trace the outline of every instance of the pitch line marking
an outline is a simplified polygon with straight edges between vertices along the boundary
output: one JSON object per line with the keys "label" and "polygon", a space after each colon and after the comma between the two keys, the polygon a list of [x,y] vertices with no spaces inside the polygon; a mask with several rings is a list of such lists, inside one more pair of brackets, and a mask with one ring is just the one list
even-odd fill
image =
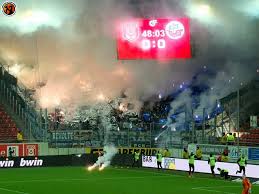
{"label": "pitch line marking", "polygon": [[221,193],[226,194],[236,194],[238,193],[224,192],[216,190],[209,189],[199,188],[191,188],[194,190],[206,191],[211,192]]}
{"label": "pitch line marking", "polygon": [[0,190],[9,192],[13,193],[24,194],[30,194],[28,193],[27,193],[15,190],[12,190],[0,187]]}
{"label": "pitch line marking", "polygon": [[[171,174],[171,173],[155,172],[155,171],[153,172],[147,169],[155,169],[153,168],[146,168],[146,170],[142,169],[138,169],[138,170],[127,168],[121,169],[117,168],[119,169],[114,168],[116,169],[113,168],[113,170],[124,170],[131,171],[140,172],[138,171],[144,172],[148,174],[152,174],[154,175],[156,174],[161,175],[165,175],[175,177],[179,177],[184,178],[188,176],[183,175]],[[219,181],[223,181],[223,179],[215,179],[207,177],[195,177],[192,179],[203,179],[208,180]],[[239,184],[236,182],[229,182],[233,184]],[[259,185],[252,184],[254,185],[252,186],[259,186]],[[221,187],[229,187],[227,186],[218,186]],[[231,187],[239,187],[237,186],[228,186]],[[207,187],[198,187],[201,188],[209,188]],[[214,188],[216,187],[212,187],[210,188]],[[167,170],[169,169],[164,169]]]}
{"label": "pitch line marking", "polygon": [[[35,182],[53,182],[51,181],[59,182],[76,181],[83,181],[106,180],[112,180],[131,179],[144,179],[151,176],[143,176],[141,177],[121,177],[113,178],[115,177],[103,178],[93,178],[77,179],[40,179],[28,180],[6,181],[2,181],[0,184],[10,183],[10,184],[14,183],[18,183]],[[167,178],[169,177],[164,175],[162,176],[152,176],[152,178]],[[28,194],[26,193],[20,193],[23,194]]]}

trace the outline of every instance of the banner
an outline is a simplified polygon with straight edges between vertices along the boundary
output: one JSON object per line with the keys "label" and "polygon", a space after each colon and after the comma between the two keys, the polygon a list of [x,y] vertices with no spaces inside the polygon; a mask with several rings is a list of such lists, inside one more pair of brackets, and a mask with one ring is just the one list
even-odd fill
{"label": "banner", "polygon": [[242,155],[244,155],[247,159],[248,155],[248,147],[240,147],[234,146],[230,146],[228,147],[229,153],[229,157],[233,159],[237,159]]}
{"label": "banner", "polygon": [[[142,166],[145,167],[157,168],[157,158],[154,156],[142,156]],[[162,158],[162,168],[164,168],[164,158]]]}
{"label": "banner", "polygon": [[43,160],[41,159],[35,158],[31,159],[33,158],[28,159],[24,158],[10,158],[12,159],[0,160],[0,168],[10,168],[17,167],[15,168],[20,167],[38,167],[43,166]]}
{"label": "banner", "polygon": [[2,157],[16,157],[33,156],[38,156],[38,144],[0,144],[0,152]]}
{"label": "banner", "polygon": [[60,142],[64,141],[66,142],[75,140],[74,139],[74,132],[70,131],[55,131],[57,132],[52,132],[51,135],[51,139],[52,141],[56,141]]}
{"label": "banner", "polygon": [[2,168],[21,168],[42,167],[63,166],[85,166],[89,164],[92,164],[97,161],[97,155],[93,155],[93,154],[89,155],[83,154],[79,156],[77,155],[70,155],[54,156],[50,156],[30,157],[10,157],[8,158],[0,157],[0,171],[1,169]]}
{"label": "banner", "polygon": [[[143,148],[134,147],[130,148],[118,148],[118,154],[134,154],[134,152],[139,151],[141,155],[156,155],[157,151],[162,150],[159,148]],[[97,153],[100,151],[103,151],[103,148],[87,148],[86,151],[87,154],[90,153],[92,154]]]}
{"label": "banner", "polygon": [[218,145],[200,144],[198,145],[193,144],[189,144],[188,147],[189,153],[192,152],[195,154],[196,150],[196,147],[198,146],[201,148],[203,155],[206,159],[211,153],[215,155],[222,154],[225,149],[227,148],[229,153],[228,157],[235,160],[239,158],[242,154],[246,156],[244,157],[248,157],[248,147],[236,146]]}
{"label": "banner", "polygon": [[248,159],[251,160],[259,160],[259,148],[248,148]]}
{"label": "banner", "polygon": [[[162,166],[163,168],[176,170],[183,171],[189,171],[189,166],[188,161],[187,159],[167,158],[163,158],[162,162]],[[226,169],[229,171],[229,175],[241,177],[243,175],[241,174],[236,174],[236,171],[240,169],[237,163],[216,162],[215,171],[216,174],[219,174],[217,168]],[[197,160],[195,160],[195,172],[204,173],[211,173],[210,165],[209,165],[207,161]],[[248,177],[255,178],[259,178],[259,165],[254,165],[248,164],[246,167],[246,176]],[[156,157],[154,156],[142,156],[142,166],[145,167],[157,168]]]}

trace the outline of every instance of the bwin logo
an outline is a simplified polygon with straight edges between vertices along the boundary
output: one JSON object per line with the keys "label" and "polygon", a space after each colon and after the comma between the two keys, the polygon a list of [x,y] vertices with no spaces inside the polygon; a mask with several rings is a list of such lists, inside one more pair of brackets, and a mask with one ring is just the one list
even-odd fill
{"label": "bwin logo", "polygon": [[0,161],[0,168],[13,167],[14,165],[14,161],[10,160],[12,161],[7,160],[5,161]]}
{"label": "bwin logo", "polygon": [[20,165],[20,167],[27,167],[38,166],[42,166],[43,164],[43,160],[37,160],[39,159],[33,160],[26,160],[23,158],[21,158]]}

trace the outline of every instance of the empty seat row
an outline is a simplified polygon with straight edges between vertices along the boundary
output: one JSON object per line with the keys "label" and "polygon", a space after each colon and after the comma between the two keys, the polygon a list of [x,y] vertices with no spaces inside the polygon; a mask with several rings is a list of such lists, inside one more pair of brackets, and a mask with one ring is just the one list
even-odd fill
{"label": "empty seat row", "polygon": [[14,122],[8,114],[8,113],[4,111],[4,109],[0,104],[0,141],[11,141],[16,139],[17,131],[18,131],[15,123]]}

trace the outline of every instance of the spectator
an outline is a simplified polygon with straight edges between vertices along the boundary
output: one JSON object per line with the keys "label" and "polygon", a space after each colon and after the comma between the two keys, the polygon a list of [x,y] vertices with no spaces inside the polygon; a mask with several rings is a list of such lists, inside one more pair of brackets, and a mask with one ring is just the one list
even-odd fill
{"label": "spectator", "polygon": [[225,155],[223,154],[225,153],[219,153],[217,160],[219,162],[228,162],[229,161],[229,157]]}
{"label": "spectator", "polygon": [[17,133],[17,142],[19,143],[23,142],[23,136],[21,131],[19,130]]}
{"label": "spectator", "polygon": [[230,145],[234,145],[235,139],[234,135],[231,133],[230,132],[227,138],[227,144]]}
{"label": "spectator", "polygon": [[221,144],[225,145],[227,142],[227,134],[226,133],[222,133],[221,142]]}
{"label": "spectator", "polygon": [[200,147],[198,146],[197,146],[195,158],[198,160],[201,160],[202,158],[202,151]]}
{"label": "spectator", "polygon": [[187,149],[185,148],[184,147],[183,155],[183,159],[188,159],[189,158],[189,154]]}
{"label": "spectator", "polygon": [[220,152],[217,159],[218,162],[221,162],[222,160],[222,154]]}
{"label": "spectator", "polygon": [[163,153],[163,157],[171,157],[171,153],[170,152],[166,147]]}
{"label": "spectator", "polygon": [[229,152],[228,147],[226,147],[223,152],[224,157],[225,156],[228,156]]}

